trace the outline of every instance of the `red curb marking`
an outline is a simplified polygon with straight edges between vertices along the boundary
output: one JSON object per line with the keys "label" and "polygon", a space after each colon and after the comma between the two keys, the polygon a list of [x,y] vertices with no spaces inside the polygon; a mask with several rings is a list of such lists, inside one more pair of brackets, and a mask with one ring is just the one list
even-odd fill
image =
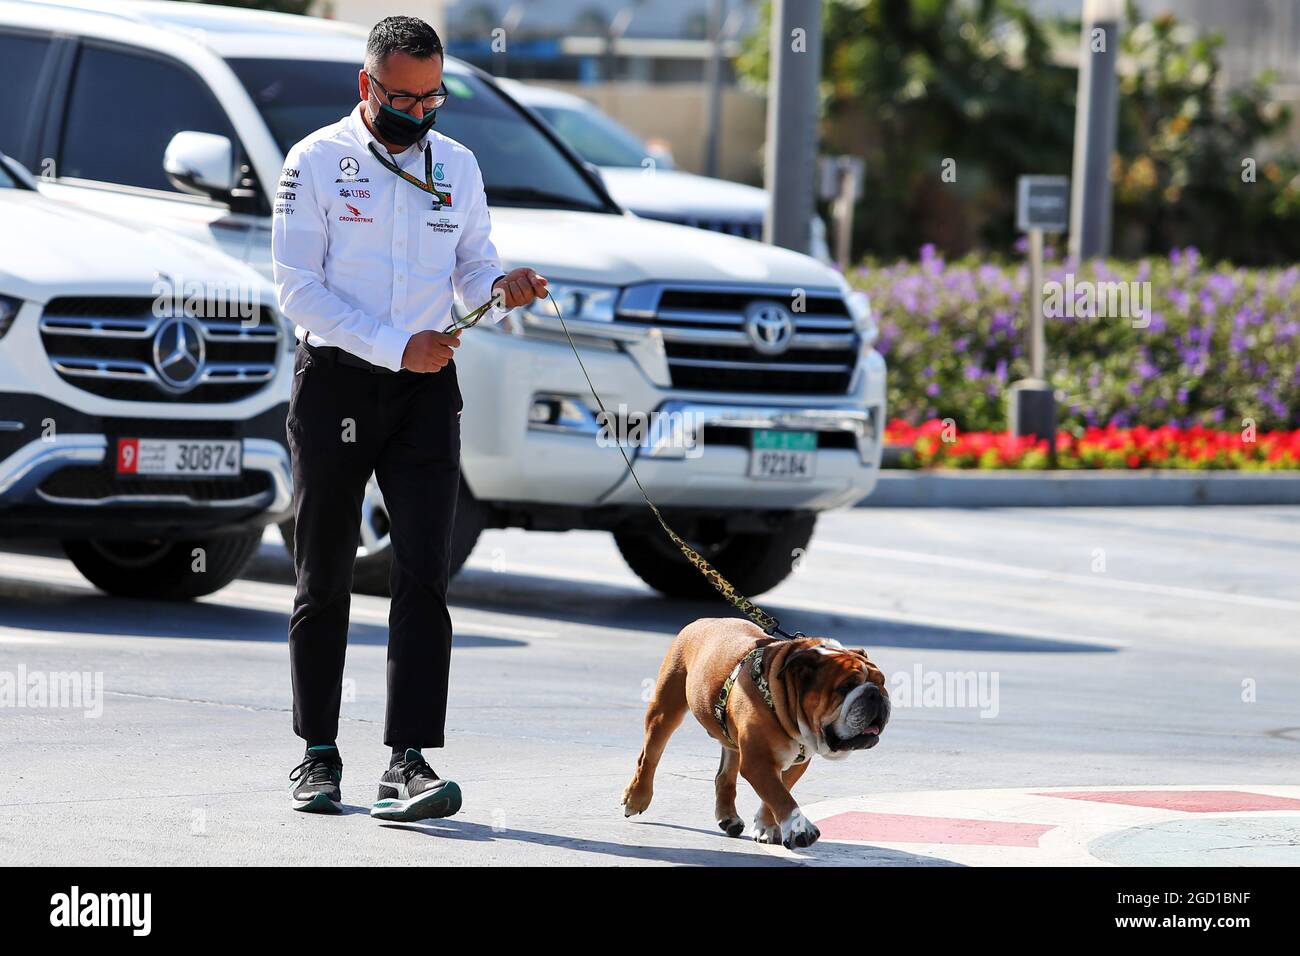
{"label": "red curb marking", "polygon": [[847,811],[816,822],[823,838],[875,842],[1037,847],[1039,838],[1056,826],[940,817]]}
{"label": "red curb marking", "polygon": [[1246,792],[1215,790],[1187,791],[1167,791],[1135,790],[1102,792],[1088,791],[1040,793],[1034,795],[1102,803],[1116,804],[1199,813],[1243,811],[1300,810],[1300,800],[1291,798]]}

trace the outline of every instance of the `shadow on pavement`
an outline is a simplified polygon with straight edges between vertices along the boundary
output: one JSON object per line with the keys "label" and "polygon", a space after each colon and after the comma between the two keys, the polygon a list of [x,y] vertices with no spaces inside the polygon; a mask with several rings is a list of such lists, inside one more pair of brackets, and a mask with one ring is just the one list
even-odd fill
{"label": "shadow on pavement", "polygon": [[[51,585],[48,590],[30,584],[0,580],[0,625],[40,632],[266,642],[287,642],[288,605],[283,612],[231,606],[211,601],[189,603],[117,598]],[[455,648],[526,646],[527,641],[489,636],[461,628],[455,635]],[[349,643],[387,645],[388,629],[382,625],[353,622],[349,629]]]}
{"label": "shadow on pavement", "polygon": [[[688,622],[701,617],[736,616],[736,612],[721,600],[684,600],[665,598],[638,588],[561,580],[534,575],[466,569],[452,581],[449,597],[454,604],[495,612],[566,622],[675,634]],[[994,631],[903,623],[871,617],[870,613],[851,615],[785,608],[777,601],[762,601],[763,608],[780,619],[787,630],[799,629],[812,636],[831,636],[845,643],[882,647],[1002,652],[1115,653],[1115,648],[1086,642],[1001,633]]]}
{"label": "shadow on pavement", "polygon": [[725,866],[789,865],[760,851],[756,853],[733,851],[669,847],[649,847],[515,829],[496,830],[490,826],[447,819],[413,824],[385,824],[388,829],[399,829],[436,838],[478,842],[512,841],[637,860],[655,861],[680,865]]}
{"label": "shadow on pavement", "polygon": [[[35,630],[188,638],[285,641],[289,603],[282,613],[220,604],[220,591],[214,599],[192,604],[109,598],[51,584],[49,590],[0,579],[0,602],[6,605],[1,624]],[[665,598],[643,588],[468,568],[450,582],[449,601],[452,605],[557,622],[627,629],[673,635],[695,618],[737,615],[723,600],[686,600]],[[959,650],[977,652],[1115,653],[1116,648],[1099,644],[986,630],[897,622],[864,614],[820,613],[782,607],[778,600],[761,604],[790,630],[799,629],[812,636],[831,636],[847,644],[926,650]],[[245,572],[244,578],[293,585],[293,568],[279,545],[266,542]],[[460,628],[456,634],[456,648],[527,646],[527,641],[478,634]],[[386,644],[386,626],[353,622],[348,640],[361,644]]]}
{"label": "shadow on pavement", "polygon": [[[801,852],[799,859],[781,858],[756,848],[752,841],[747,844],[755,849],[740,849],[747,841],[729,838],[720,832],[706,835],[738,848],[730,850],[659,846],[646,846],[516,829],[496,830],[486,825],[446,819],[415,824],[386,824],[386,828],[404,830],[437,838],[481,842],[513,841],[641,861],[652,861],[678,865],[715,866],[803,866],[817,859],[817,846]],[[872,865],[953,865],[946,862],[901,851],[877,847],[859,848],[859,853],[868,848]],[[637,823],[632,826],[673,826],[666,824]],[[704,833],[696,828],[672,827]]]}

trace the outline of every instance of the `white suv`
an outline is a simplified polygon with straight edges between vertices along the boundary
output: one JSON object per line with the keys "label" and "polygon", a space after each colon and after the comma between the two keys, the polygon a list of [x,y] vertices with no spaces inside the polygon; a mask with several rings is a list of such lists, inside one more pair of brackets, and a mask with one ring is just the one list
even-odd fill
{"label": "white suv", "polygon": [[[740,238],[638,218],[615,205],[596,174],[543,123],[501,91],[491,77],[449,57],[444,72],[451,98],[439,114],[437,129],[473,149],[482,170],[494,224],[493,237],[507,268],[527,264],[548,277],[606,406],[630,417],[659,412],[685,428],[651,429],[636,450],[637,473],[673,524],[743,591],[759,594],[790,574],[793,552],[809,543],[817,512],[854,503],[872,491],[879,469],[886,375],[868,305],[837,273],[808,257]],[[311,131],[336,121],[354,106],[365,31],[316,19],[177,2],[0,2],[0,145],[40,172],[45,193],[144,223],[163,224],[218,244],[269,274],[270,204],[286,150]],[[655,527],[616,450],[599,441],[593,401],[546,300],[494,327],[468,333],[456,358],[465,402],[462,432],[464,490],[457,518],[455,568],[464,562],[482,527],[610,530],[632,569],[665,594],[696,595],[709,588]],[[387,516],[377,491],[368,494],[358,555],[358,585],[384,587],[387,558]]]}
{"label": "white suv", "polygon": [[29,174],[0,155],[0,353],[0,535],[61,539],[70,559],[92,582],[109,593],[142,597],[191,598],[217,590],[236,576],[257,548],[267,523],[284,519],[291,505],[291,472],[284,431],[291,371],[290,336],[274,305],[274,291],[264,277],[212,248],[158,229],[147,233],[39,195]]}

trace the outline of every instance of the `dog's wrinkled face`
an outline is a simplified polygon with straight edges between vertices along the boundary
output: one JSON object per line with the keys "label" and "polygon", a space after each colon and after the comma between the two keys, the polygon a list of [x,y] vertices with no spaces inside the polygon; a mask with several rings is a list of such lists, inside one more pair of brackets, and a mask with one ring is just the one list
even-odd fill
{"label": "dog's wrinkled face", "polygon": [[784,679],[794,681],[800,709],[809,728],[818,734],[818,750],[821,755],[834,759],[853,751],[875,747],[890,717],[891,707],[883,673],[871,661],[863,648],[844,648],[837,643],[809,641],[808,646],[794,651],[787,659],[782,669]]}

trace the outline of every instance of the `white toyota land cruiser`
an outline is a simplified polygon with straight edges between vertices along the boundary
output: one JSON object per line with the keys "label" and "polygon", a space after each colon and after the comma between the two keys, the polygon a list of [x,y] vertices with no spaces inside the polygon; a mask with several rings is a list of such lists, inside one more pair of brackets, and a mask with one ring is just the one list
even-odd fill
{"label": "white toyota land cruiser", "polygon": [[[811,258],[748,240],[634,217],[612,202],[597,175],[536,117],[501,91],[491,77],[449,57],[444,72],[450,99],[439,115],[437,129],[471,148],[481,166],[494,224],[493,237],[507,268],[527,264],[547,276],[606,406],[630,417],[657,412],[684,428],[651,428],[635,452],[638,475],[675,527],[744,592],[760,594],[790,574],[793,553],[808,544],[818,511],[850,505],[873,490],[880,461],[886,375],[868,305],[839,275]],[[0,145],[39,171],[46,193],[139,222],[167,225],[218,244],[268,274],[271,205],[286,150],[311,131],[336,121],[354,106],[365,31],[328,21],[178,2],[0,2],[0,120],[17,115],[22,141]],[[698,595],[710,587],[653,525],[617,450],[599,441],[593,400],[545,299],[494,327],[468,332],[456,357],[465,403],[462,432],[463,480],[453,570],[460,567],[483,527],[610,530],[631,568],[665,594]],[[358,586],[384,587],[388,557],[386,514],[376,488],[367,498],[357,565]]]}

